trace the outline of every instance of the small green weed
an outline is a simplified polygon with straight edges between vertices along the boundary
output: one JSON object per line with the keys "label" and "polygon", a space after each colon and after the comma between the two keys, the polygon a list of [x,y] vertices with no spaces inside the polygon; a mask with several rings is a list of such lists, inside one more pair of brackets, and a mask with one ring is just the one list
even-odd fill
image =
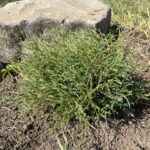
{"label": "small green weed", "polygon": [[135,63],[131,61],[130,56],[123,47],[121,39],[114,43],[114,37],[110,35],[103,37],[99,35],[94,31],[73,33],[64,31],[62,32],[54,31],[49,40],[36,39],[27,41],[25,49],[26,49],[23,60],[17,64],[12,65],[15,69],[23,78],[21,85],[21,90],[20,99],[25,101],[24,105],[31,108],[35,107],[49,114],[50,117],[54,124],[54,128],[62,127],[72,119],[76,119],[87,124],[99,121],[100,116],[105,118],[113,113],[117,112],[118,109],[124,112],[130,107],[140,102],[145,98],[144,92],[144,84],[137,84],[135,76]]}
{"label": "small green weed", "polygon": [[9,65],[7,68],[2,69],[1,73],[2,75],[2,79],[3,79],[7,76],[11,76],[12,75],[11,72],[12,70],[9,69]]}

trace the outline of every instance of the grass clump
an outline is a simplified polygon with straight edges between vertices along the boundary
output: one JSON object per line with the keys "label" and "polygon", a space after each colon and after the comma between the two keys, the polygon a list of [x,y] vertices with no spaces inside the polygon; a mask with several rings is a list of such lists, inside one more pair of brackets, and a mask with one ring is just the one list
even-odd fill
{"label": "grass clump", "polygon": [[82,122],[87,123],[90,121],[98,121],[100,117],[106,117],[119,109],[124,112],[131,106],[139,102],[143,96],[143,90],[139,84],[137,88],[134,78],[135,76],[135,66],[133,62],[130,62],[130,57],[126,53],[122,45],[121,40],[113,42],[114,38],[110,35],[106,37],[101,37],[94,31],[74,33],[62,31],[64,32],[54,32],[49,40],[36,39],[28,41],[25,48],[26,50],[23,60],[14,66],[22,76],[23,78],[21,85],[21,92],[22,90],[21,98],[28,106],[37,108],[49,113],[51,120],[54,121],[54,126],[57,127],[65,124],[74,119],[80,120]]}
{"label": "grass clump", "polygon": [[122,26],[127,28],[131,28],[135,30],[137,32],[139,32],[146,36],[146,38],[150,38],[150,19],[150,4],[149,0],[129,0],[104,0],[104,2],[106,2],[112,6],[113,13],[112,16],[113,22],[118,23]]}

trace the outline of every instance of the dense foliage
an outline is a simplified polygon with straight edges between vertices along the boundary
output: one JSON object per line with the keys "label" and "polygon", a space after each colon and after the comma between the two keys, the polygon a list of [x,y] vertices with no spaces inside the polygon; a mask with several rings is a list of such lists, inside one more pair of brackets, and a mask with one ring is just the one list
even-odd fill
{"label": "dense foliage", "polygon": [[99,35],[94,31],[74,33],[70,32],[56,32],[54,31],[49,40],[36,39],[28,41],[26,43],[24,58],[21,62],[14,64],[13,66],[23,78],[21,85],[22,92],[21,96],[21,100],[24,100],[26,107],[35,107],[49,114],[51,119],[55,122],[55,127],[63,125],[73,119],[76,119],[86,123],[90,121],[98,121],[101,116],[105,118],[111,114],[120,111],[126,112],[127,108],[128,108],[141,101],[141,97],[144,97],[144,92],[143,87],[137,84],[135,78],[135,63],[130,60],[130,54],[126,55],[126,52],[122,45],[121,39],[115,42],[113,36],[109,35],[106,38]]}

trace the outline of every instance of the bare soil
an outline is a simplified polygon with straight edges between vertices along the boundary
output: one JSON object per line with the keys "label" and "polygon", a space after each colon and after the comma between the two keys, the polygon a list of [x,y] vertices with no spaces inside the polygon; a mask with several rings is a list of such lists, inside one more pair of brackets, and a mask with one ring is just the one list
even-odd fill
{"label": "bare soil", "polygon": [[[19,89],[19,87],[16,79],[12,78],[7,78],[2,82],[0,84],[0,150],[59,150],[60,148],[58,142],[59,139],[62,144],[64,144],[64,140],[63,131],[67,139],[67,149],[70,150],[150,150],[150,106],[138,106],[133,110],[136,117],[130,118],[124,118],[109,120],[108,122],[104,121],[101,121],[97,130],[97,131],[92,129],[86,130],[81,130],[80,124],[76,123],[66,126],[64,130],[59,130],[53,134],[49,134],[50,122],[46,121],[42,113],[35,110],[30,111],[28,114],[22,115],[19,110],[21,102],[14,100],[10,100],[10,96],[15,94],[16,96]],[[144,64],[145,67],[139,70],[138,71],[144,80],[150,81],[149,61],[150,59],[150,42],[140,37],[131,34],[134,34],[129,31],[126,36],[127,38],[125,45],[127,45],[127,48],[131,49],[135,58],[136,58],[138,62]],[[133,37],[130,42],[128,40],[128,36]]]}

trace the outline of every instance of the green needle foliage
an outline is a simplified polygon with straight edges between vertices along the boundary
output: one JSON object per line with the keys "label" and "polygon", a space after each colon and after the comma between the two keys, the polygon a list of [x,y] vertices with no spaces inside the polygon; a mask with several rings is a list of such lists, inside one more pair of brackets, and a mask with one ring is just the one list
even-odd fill
{"label": "green needle foliage", "polygon": [[43,111],[48,113],[55,126],[53,127],[59,127],[67,123],[72,119],[76,119],[87,124],[91,121],[97,122],[100,117],[107,117],[118,110],[124,111],[128,108],[142,100],[141,97],[144,97],[143,85],[136,85],[135,76],[135,63],[130,61],[130,55],[127,55],[120,39],[115,43],[112,34],[105,37],[99,35],[94,31],[73,33],[65,31],[61,32],[56,32],[54,31],[49,40],[36,39],[25,42],[26,47],[25,48],[26,50],[22,61],[13,65],[13,66],[23,78],[21,85],[21,99],[24,99],[26,105],[27,104],[31,107],[35,107]]}

